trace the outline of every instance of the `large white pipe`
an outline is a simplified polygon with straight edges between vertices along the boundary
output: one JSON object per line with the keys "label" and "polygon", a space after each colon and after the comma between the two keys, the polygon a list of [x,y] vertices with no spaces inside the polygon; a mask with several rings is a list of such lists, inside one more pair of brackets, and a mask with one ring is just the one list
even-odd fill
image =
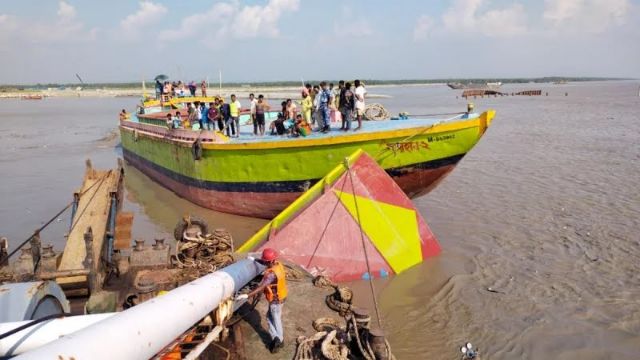
{"label": "large white pipe", "polygon": [[39,348],[20,355],[14,359],[48,359],[57,360],[86,359],[103,360],[112,359],[148,359],[152,357],[213,310],[223,301],[231,297],[237,291],[260,273],[265,268],[252,260],[240,260],[234,264],[177,288],[164,295],[145,302]]}
{"label": "large white pipe", "polygon": [[[107,313],[103,314],[96,314],[66,317],[48,320],[27,328],[0,340],[0,357],[14,356],[39,347],[56,340],[65,335],[67,335],[114,315],[116,313]],[[27,321],[0,323],[0,333],[3,334],[33,321],[28,319]]]}

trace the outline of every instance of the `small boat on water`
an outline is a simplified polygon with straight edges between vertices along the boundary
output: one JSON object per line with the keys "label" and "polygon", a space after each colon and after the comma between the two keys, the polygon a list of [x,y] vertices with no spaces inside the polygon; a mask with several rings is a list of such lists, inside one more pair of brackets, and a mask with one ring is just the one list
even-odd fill
{"label": "small boat on water", "polygon": [[[275,216],[349,155],[358,149],[364,150],[389,174],[409,197],[424,195],[434,188],[476,144],[490,125],[495,113],[492,109],[482,113],[461,114],[447,119],[413,119],[398,121],[375,121],[365,122],[362,130],[346,132],[335,129],[326,134],[314,133],[306,137],[254,136],[252,125],[241,125],[239,138],[229,138],[217,131],[181,129],[169,129],[166,124],[166,110],[150,110],[121,121],[119,126],[124,158],[132,165],[157,182],[184,198],[201,206],[223,212],[261,218],[271,218]],[[194,102],[197,98],[183,98]]]}
{"label": "small boat on water", "polygon": [[44,98],[44,96],[40,94],[31,94],[29,95],[25,95],[21,96],[21,99],[24,100],[43,100]]}
{"label": "small boat on water", "polygon": [[451,82],[446,84],[452,89],[457,90],[473,89],[482,90],[498,90],[502,86],[502,82],[488,82],[484,84],[478,83],[469,83]]}

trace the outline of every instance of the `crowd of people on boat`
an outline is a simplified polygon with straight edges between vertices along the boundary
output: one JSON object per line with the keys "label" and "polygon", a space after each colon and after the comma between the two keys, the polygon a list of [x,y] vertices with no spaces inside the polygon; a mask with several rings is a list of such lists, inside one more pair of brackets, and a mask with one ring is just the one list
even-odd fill
{"label": "crowd of people on boat", "polygon": [[[162,82],[156,79],[155,90],[156,99],[160,100],[164,98],[175,97],[186,97],[188,96],[195,97],[197,92],[198,86],[195,81],[191,81],[188,84],[181,81],[175,81],[171,82],[167,81]],[[199,84],[201,96],[206,97],[207,95],[207,84],[204,80]]]}
{"label": "crowd of people on boat", "polygon": [[[199,101],[188,102],[185,108],[166,115],[167,127],[200,130],[218,130],[230,137],[240,137],[240,113],[248,113],[249,119],[246,124],[253,124],[253,134],[257,136],[265,136],[267,115],[279,110],[275,119],[269,123],[268,130],[271,135],[298,137],[305,137],[314,132],[328,133],[331,129],[331,123],[340,123],[342,131],[356,131],[362,128],[365,106],[366,89],[361,81],[355,80],[353,84],[340,80],[336,88],[333,83],[321,82],[317,85],[305,84],[299,101],[287,99],[281,103],[279,109],[273,108],[261,93],[256,97],[252,92],[248,99],[248,108],[244,108],[234,93],[227,102],[223,97],[215,97],[213,101],[208,103]],[[186,85],[181,82],[163,84],[157,81],[156,93],[162,100],[162,96],[179,97],[195,97],[197,89],[193,81]],[[201,96],[206,98],[206,82],[203,81],[200,86]],[[357,128],[351,124],[357,120]],[[184,93],[187,88],[189,93]]]}

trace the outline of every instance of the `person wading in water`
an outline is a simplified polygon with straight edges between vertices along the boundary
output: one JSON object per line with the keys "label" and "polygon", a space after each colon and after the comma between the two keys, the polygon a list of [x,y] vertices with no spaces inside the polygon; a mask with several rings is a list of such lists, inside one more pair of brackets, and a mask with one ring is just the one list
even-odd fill
{"label": "person wading in water", "polygon": [[267,267],[263,274],[262,280],[256,289],[247,294],[238,295],[235,300],[244,300],[257,295],[261,292],[264,292],[265,297],[269,303],[269,309],[266,315],[270,334],[272,338],[270,349],[271,353],[277,353],[284,345],[284,331],[282,323],[282,308],[287,296],[286,271],[283,265],[277,261],[278,255],[276,250],[269,248],[265,248],[262,253],[262,257],[259,261]]}

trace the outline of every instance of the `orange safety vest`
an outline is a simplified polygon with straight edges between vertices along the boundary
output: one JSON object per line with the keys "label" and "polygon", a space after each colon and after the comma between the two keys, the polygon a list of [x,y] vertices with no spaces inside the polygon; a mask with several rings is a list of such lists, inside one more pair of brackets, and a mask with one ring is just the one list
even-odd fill
{"label": "orange safety vest", "polygon": [[265,297],[269,302],[276,301],[284,301],[287,296],[288,292],[286,282],[286,273],[283,265],[279,262],[275,262],[275,264],[264,272],[266,276],[269,272],[273,272],[276,277],[276,283],[267,286],[264,291]]}

